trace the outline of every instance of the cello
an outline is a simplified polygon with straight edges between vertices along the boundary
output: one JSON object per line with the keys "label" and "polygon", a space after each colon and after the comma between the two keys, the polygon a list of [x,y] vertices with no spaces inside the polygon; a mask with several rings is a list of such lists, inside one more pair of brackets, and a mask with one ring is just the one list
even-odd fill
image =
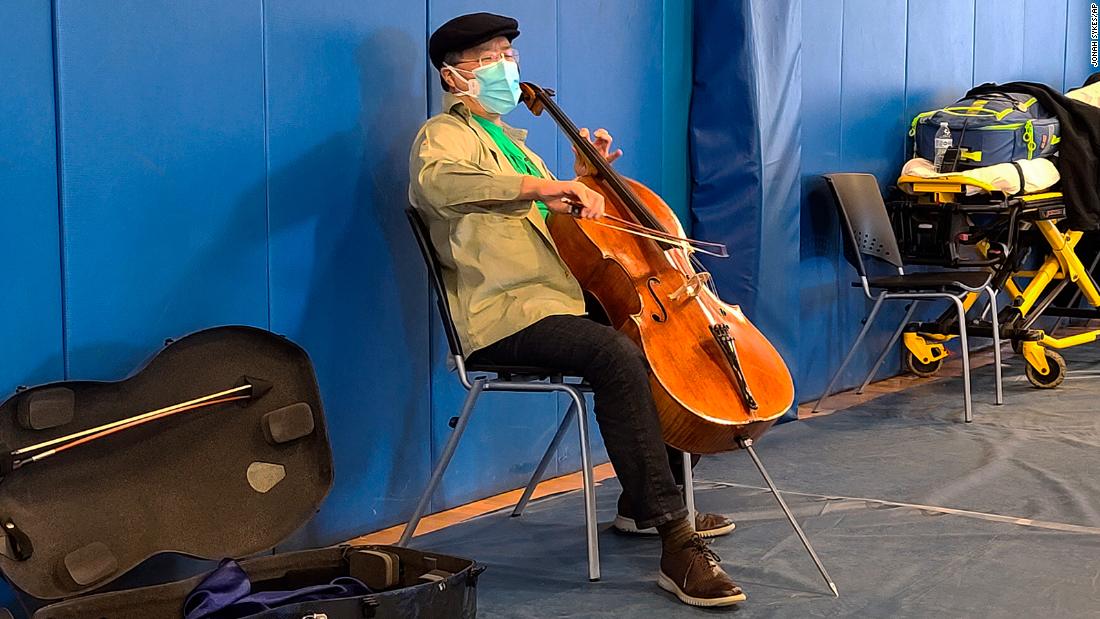
{"label": "cello", "polygon": [[665,442],[680,450],[700,454],[734,450],[762,435],[794,402],[794,387],[790,372],[776,349],[745,316],[739,306],[723,303],[710,284],[710,273],[698,269],[692,253],[709,244],[690,240],[669,206],[650,188],[615,171],[551,98],[554,92],[525,81],[521,85],[521,100],[536,117],[546,111],[597,173],[577,179],[606,199],[604,221],[554,215],[547,224],[560,254],[585,291],[599,303],[613,326],[631,338],[643,351],[649,363],[651,389],[656,404]]}
{"label": "cello", "polygon": [[[651,387],[665,442],[682,451],[701,454],[745,449],[835,597],[839,597],[838,589],[756,453],[753,443],[789,409],[794,400],[794,386],[789,370],[776,349],[744,315],[739,306],[724,303],[710,285],[710,274],[698,269],[692,254],[714,244],[688,239],[674,213],[658,195],[643,184],[618,174],[553,101],[553,92],[528,82],[521,82],[521,100],[536,117],[547,111],[596,173],[577,180],[604,196],[606,221],[554,215],[548,219],[548,228],[563,259],[584,290],[595,298],[614,327],[633,339],[648,359]],[[580,213],[579,205],[574,205],[574,216]]]}

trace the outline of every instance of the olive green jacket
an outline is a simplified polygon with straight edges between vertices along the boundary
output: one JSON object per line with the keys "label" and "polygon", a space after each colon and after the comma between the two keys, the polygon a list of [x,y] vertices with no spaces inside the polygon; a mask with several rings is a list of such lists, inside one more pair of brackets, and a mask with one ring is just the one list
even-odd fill
{"label": "olive green jacket", "polygon": [[[522,179],[486,131],[474,121],[468,108],[456,96],[445,94],[442,113],[429,119],[421,128],[410,151],[410,202],[422,215],[429,228],[431,240],[439,256],[449,303],[464,353],[468,355],[551,315],[583,315],[585,311],[581,288],[560,257],[534,201],[518,199]],[[553,177],[542,160],[524,145],[527,132],[504,125],[504,130],[548,179]]]}

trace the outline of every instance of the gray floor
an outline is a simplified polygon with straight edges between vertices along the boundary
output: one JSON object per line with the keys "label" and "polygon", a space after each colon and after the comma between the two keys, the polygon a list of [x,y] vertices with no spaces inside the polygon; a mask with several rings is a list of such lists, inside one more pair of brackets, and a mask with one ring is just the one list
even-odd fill
{"label": "gray floor", "polygon": [[699,507],[731,514],[739,524],[736,532],[713,543],[730,573],[747,590],[748,601],[729,611],[703,611],[684,607],[655,586],[658,540],[625,538],[607,532],[618,488],[613,480],[599,490],[603,579],[595,584],[586,580],[581,499],[577,492],[535,503],[522,519],[496,513],[418,539],[414,546],[477,559],[490,567],[479,582],[480,615],[488,617],[683,617],[729,613],[739,617],[1100,617],[1100,366],[1093,346],[1067,352],[1070,374],[1056,391],[1035,391],[1023,380],[1021,359],[1008,357],[1004,407],[992,405],[992,367],[979,369],[975,382],[975,423],[961,424],[960,380],[926,384],[826,417],[778,426],[763,438],[758,450],[842,592],[834,599],[791,530],[744,452],[706,458],[697,470]]}

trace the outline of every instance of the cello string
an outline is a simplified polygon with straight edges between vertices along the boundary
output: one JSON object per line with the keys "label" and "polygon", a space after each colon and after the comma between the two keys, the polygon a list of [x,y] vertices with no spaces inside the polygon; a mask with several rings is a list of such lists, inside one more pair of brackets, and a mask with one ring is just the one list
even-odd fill
{"label": "cello string", "polygon": [[[698,272],[707,272],[707,269],[700,259],[693,254],[689,254],[689,259]],[[716,297],[720,297],[713,277],[710,277],[705,280],[704,284]]]}
{"label": "cello string", "polygon": [[553,100],[554,92],[525,81],[520,86],[527,98],[526,103],[534,114],[538,115],[543,111],[547,111],[578,150],[582,152],[588,161],[597,171],[597,176],[607,183],[623,201],[628,211],[641,220],[649,224],[649,228],[657,232],[668,233],[640,199],[597,150],[593,142],[581,136],[578,128],[558,106]]}

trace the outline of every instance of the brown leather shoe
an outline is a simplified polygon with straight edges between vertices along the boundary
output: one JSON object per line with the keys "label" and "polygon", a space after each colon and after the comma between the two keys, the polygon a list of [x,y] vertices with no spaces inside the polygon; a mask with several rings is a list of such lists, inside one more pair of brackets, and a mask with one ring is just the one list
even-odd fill
{"label": "brown leather shoe", "polygon": [[685,604],[704,607],[728,606],[746,600],[746,596],[740,587],[721,569],[719,557],[700,536],[695,535],[679,550],[670,552],[666,550],[662,555],[658,583],[661,588],[674,594]]}
{"label": "brown leather shoe", "polygon": [[[724,515],[708,513],[696,512],[695,523],[695,528],[698,535],[704,538],[713,538],[731,533],[736,527],[735,523]],[[620,513],[616,517],[613,523],[613,527],[616,532],[639,535],[658,535],[655,527],[640,530],[633,519]]]}

